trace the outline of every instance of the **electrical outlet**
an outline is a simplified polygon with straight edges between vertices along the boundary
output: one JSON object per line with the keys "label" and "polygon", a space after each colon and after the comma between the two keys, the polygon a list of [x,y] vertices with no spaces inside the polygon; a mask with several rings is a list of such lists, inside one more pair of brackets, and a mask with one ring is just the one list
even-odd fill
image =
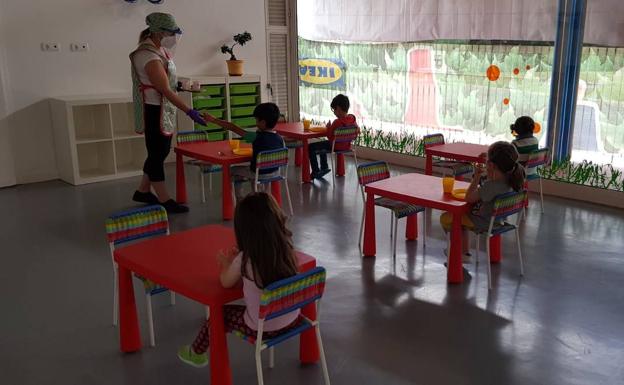
{"label": "electrical outlet", "polygon": [[41,50],[44,51],[52,52],[53,51],[60,51],[60,45],[59,43],[51,42],[45,42],[41,43]]}
{"label": "electrical outlet", "polygon": [[85,42],[80,42],[82,43],[74,43],[70,44],[70,47],[71,51],[78,52],[84,52],[89,50],[89,44]]}

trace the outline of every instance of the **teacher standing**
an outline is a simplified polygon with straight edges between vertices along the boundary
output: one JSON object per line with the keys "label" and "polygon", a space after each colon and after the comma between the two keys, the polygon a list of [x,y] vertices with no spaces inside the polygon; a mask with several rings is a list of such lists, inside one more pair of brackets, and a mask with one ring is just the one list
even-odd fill
{"label": "teacher standing", "polygon": [[[206,124],[197,111],[188,106],[176,93],[177,85],[176,69],[172,57],[182,31],[178,26],[173,16],[165,13],[151,13],[146,18],[147,28],[141,32],[137,49],[130,54],[135,118],[135,132],[144,134],[147,151],[147,157],[144,164],[142,180],[133,197],[134,201],[151,204],[162,204],[169,213],[180,213],[189,211],[187,206],[181,205],[170,198],[165,185],[164,162],[170,151],[172,137],[176,124],[177,109],[184,111],[192,120],[199,124]],[[150,191],[152,187],[156,195]]]}

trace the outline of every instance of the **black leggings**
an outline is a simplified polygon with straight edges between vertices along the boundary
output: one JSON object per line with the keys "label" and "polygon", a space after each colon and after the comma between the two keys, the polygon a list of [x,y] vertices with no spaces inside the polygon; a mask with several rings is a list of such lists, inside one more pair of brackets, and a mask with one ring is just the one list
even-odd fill
{"label": "black leggings", "polygon": [[164,167],[164,162],[170,151],[172,136],[167,136],[163,135],[160,129],[160,120],[161,106],[145,104],[144,109],[145,132],[144,132],[147,151],[147,157],[144,164],[143,171],[148,177],[151,182],[161,182],[165,180]]}

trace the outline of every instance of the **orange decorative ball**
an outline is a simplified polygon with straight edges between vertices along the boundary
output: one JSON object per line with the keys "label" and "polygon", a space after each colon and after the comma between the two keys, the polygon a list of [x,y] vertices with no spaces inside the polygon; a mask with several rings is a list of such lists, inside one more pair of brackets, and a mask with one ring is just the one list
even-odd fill
{"label": "orange decorative ball", "polygon": [[514,75],[518,75],[520,72],[521,71],[517,68],[516,67],[513,71]]}
{"label": "orange decorative ball", "polygon": [[509,98],[504,98],[503,100],[503,104],[506,105],[508,105],[510,101]]}
{"label": "orange decorative ball", "polygon": [[535,134],[539,134],[537,133],[541,132],[541,127],[540,123],[536,122],[534,124],[533,133]]}
{"label": "orange decorative ball", "polygon": [[499,79],[501,73],[499,67],[495,65],[490,65],[492,66],[489,66],[486,72],[487,78],[491,81],[495,81]]}

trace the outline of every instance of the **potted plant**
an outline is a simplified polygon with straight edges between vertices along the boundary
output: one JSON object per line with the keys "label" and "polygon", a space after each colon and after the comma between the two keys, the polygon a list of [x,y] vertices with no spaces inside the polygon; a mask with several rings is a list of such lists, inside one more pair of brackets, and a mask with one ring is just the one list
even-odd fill
{"label": "potted plant", "polygon": [[234,76],[239,76],[243,75],[243,61],[237,59],[234,53],[234,47],[237,45],[244,46],[248,41],[252,40],[252,35],[247,31],[233,36],[234,44],[230,46],[224,44],[221,48],[221,52],[225,54],[230,54],[230,59],[226,61],[229,75]]}

